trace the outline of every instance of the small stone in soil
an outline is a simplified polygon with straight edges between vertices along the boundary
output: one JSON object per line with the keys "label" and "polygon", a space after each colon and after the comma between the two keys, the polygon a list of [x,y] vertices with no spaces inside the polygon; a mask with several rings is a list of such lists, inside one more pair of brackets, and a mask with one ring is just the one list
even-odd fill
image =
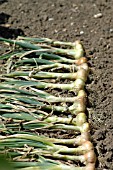
{"label": "small stone in soil", "polygon": [[101,18],[103,16],[102,13],[97,13],[99,14],[95,14],[94,17],[95,18]]}

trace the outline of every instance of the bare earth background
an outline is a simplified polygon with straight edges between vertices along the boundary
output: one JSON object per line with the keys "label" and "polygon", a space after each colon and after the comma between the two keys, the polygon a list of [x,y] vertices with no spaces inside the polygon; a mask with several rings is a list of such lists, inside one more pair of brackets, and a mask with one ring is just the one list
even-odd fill
{"label": "bare earth background", "polygon": [[[98,159],[96,164],[97,170],[113,170],[113,105],[113,42],[113,0],[0,0],[0,36],[8,38],[14,38],[20,35],[32,36],[39,37],[46,37],[66,41],[74,41],[80,39],[84,45],[87,55],[89,59],[89,64],[93,70],[93,74],[89,78],[87,85],[87,89],[89,100],[89,106],[92,110],[90,115],[89,113],[89,120],[91,128],[92,141],[95,147],[95,151]],[[95,14],[101,13],[100,16]]]}

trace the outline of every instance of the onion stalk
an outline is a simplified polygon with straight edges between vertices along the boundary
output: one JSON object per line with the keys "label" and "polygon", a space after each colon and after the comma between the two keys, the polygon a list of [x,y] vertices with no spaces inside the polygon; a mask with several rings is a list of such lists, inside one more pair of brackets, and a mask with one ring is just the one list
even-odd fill
{"label": "onion stalk", "polygon": [[76,45],[76,43],[67,42],[57,41],[47,38],[34,38],[28,37],[18,36],[18,38],[16,39],[20,40],[24,40],[37,43],[45,43],[50,44],[54,46],[59,46],[63,45],[68,46],[74,48]]}
{"label": "onion stalk", "polygon": [[[40,44],[45,43],[55,46],[59,46],[64,45],[68,47],[72,47],[70,48],[75,49],[77,50],[76,55],[77,58],[79,58],[83,56],[84,54],[83,48],[80,42],[79,41],[75,41],[74,43],[69,42],[55,41],[51,39],[47,38],[37,38],[23,37],[19,36],[18,39],[19,40],[25,40],[31,42],[38,43],[42,43]],[[62,52],[61,48],[58,52],[60,52],[62,54],[61,50]],[[67,54],[70,55],[70,53]]]}
{"label": "onion stalk", "polygon": [[70,84],[62,84],[56,83],[58,84],[50,83],[40,82],[30,81],[26,82],[28,81],[12,80],[12,81],[7,79],[8,81],[2,83],[3,86],[6,87],[7,87],[9,83],[9,86],[12,85],[15,87],[23,86],[26,87],[31,87],[35,86],[35,87],[40,89],[44,89],[48,88],[53,89],[55,88],[65,90],[72,90],[76,92],[80,92],[78,91],[84,89],[85,82],[81,79],[77,79],[73,82]]}
{"label": "onion stalk", "polygon": [[[55,48],[51,48],[50,50],[52,53],[61,54],[65,55],[70,56],[75,59],[77,59],[81,57],[83,57],[84,53],[83,47],[82,46],[79,41],[76,41],[75,46],[75,48],[71,49],[67,49]],[[30,49],[35,50],[41,49],[41,47],[37,45],[35,45],[29,42],[27,42],[23,40],[11,40],[3,38],[0,38],[0,41],[2,41],[16,45],[20,45],[18,46]]]}
{"label": "onion stalk", "polygon": [[87,79],[87,74],[86,70],[81,68],[80,70],[79,70],[75,73],[62,73],[46,72],[41,72],[35,73],[35,71],[27,72],[13,72],[6,74],[2,75],[2,76],[15,78],[16,76],[16,78],[21,77],[35,78],[36,79],[41,78],[39,79],[45,78],[49,79],[51,78],[64,79],[68,79],[72,80],[81,79],[85,82]]}

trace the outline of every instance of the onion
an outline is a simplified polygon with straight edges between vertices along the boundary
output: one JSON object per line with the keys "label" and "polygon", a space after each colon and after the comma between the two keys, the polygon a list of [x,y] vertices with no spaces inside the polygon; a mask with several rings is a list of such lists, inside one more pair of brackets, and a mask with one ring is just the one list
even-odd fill
{"label": "onion", "polygon": [[96,161],[96,156],[94,152],[94,150],[91,150],[85,154],[84,157],[84,162],[91,163],[95,163]]}
{"label": "onion", "polygon": [[85,82],[81,79],[76,79],[74,83],[74,87],[72,87],[79,91],[80,90],[84,88]]}
{"label": "onion", "polygon": [[83,150],[86,152],[93,150],[93,144],[89,141],[85,141],[82,145]]}
{"label": "onion", "polygon": [[83,142],[82,143],[86,141],[89,141],[90,139],[90,133],[88,132],[82,132],[81,137],[81,138]]}
{"label": "onion", "polygon": [[78,93],[78,97],[87,97],[87,95],[85,91],[84,90],[80,90]]}
{"label": "onion", "polygon": [[76,54],[75,58],[77,59],[78,57],[78,59],[82,57],[83,57],[84,53],[84,51],[81,43],[79,42],[81,41],[77,41],[73,44],[75,44],[75,48]]}
{"label": "onion", "polygon": [[77,136],[75,142],[74,141],[74,146],[79,145],[81,145],[86,141],[90,140],[90,133],[88,132],[83,132],[81,135]]}
{"label": "onion", "polygon": [[82,68],[86,70],[88,74],[89,70],[89,68],[87,63],[85,63],[81,64],[79,67],[78,65],[78,70]]}
{"label": "onion", "polygon": [[81,128],[81,133],[85,132],[89,132],[90,131],[89,122],[88,124],[87,122],[83,124]]}
{"label": "onion", "polygon": [[74,104],[69,107],[69,112],[70,110],[71,114],[75,114],[76,115],[81,112],[83,112],[87,109],[86,108],[85,100],[86,102],[85,98],[81,97],[77,99],[78,100],[74,102]]}
{"label": "onion", "polygon": [[79,126],[83,125],[86,121],[86,117],[85,113],[79,113],[76,118],[76,125]]}
{"label": "onion", "polygon": [[75,64],[80,65],[84,63],[87,63],[87,58],[86,57],[82,57],[75,62],[77,63]]}
{"label": "onion", "polygon": [[77,71],[76,79],[82,79],[85,83],[87,79],[87,71],[84,69],[82,68]]}
{"label": "onion", "polygon": [[78,102],[77,113],[84,112],[86,109],[86,98],[82,97],[79,97],[78,100],[79,104]]}

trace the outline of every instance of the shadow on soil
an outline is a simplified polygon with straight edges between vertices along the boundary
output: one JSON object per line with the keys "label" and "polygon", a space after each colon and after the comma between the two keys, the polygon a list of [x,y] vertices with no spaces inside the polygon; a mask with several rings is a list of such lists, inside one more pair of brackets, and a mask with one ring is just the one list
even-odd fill
{"label": "shadow on soil", "polygon": [[0,5],[5,2],[8,2],[8,0],[0,0]]}
{"label": "shadow on soil", "polygon": [[[19,28],[17,29],[11,28],[6,24],[10,16],[11,15],[9,15],[5,13],[0,13],[0,37],[9,38],[15,38],[20,35],[24,35],[24,32],[20,29]],[[1,5],[1,0],[0,3]]]}

